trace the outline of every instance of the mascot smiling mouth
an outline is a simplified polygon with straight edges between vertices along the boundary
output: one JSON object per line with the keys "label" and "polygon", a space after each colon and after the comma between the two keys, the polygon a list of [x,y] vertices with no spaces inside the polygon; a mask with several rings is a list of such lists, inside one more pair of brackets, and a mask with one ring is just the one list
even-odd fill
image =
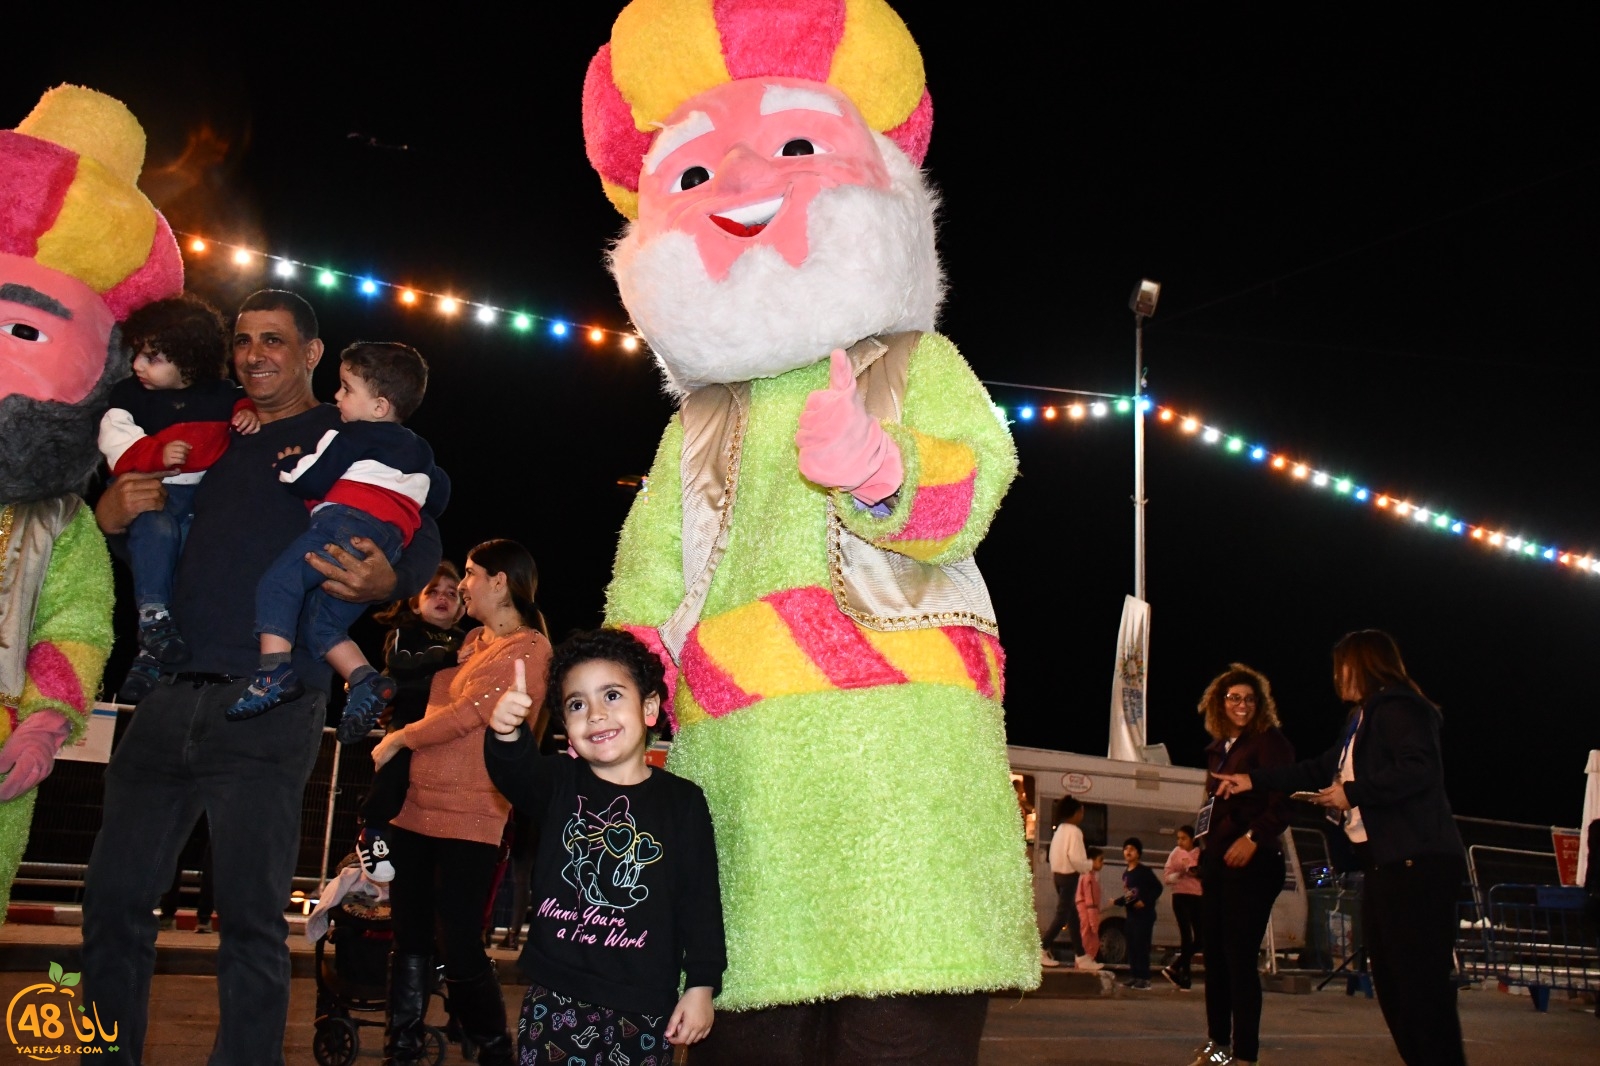
{"label": "mascot smiling mouth", "polygon": [[753,237],[761,233],[774,218],[784,205],[786,197],[777,197],[709,216],[710,221],[726,232],[737,237]]}

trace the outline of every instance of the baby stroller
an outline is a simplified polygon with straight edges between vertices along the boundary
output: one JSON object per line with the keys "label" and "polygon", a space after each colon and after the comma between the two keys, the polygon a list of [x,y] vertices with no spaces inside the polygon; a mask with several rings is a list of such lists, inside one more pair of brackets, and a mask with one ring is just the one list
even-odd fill
{"label": "baby stroller", "polygon": [[[351,1066],[360,1051],[360,1028],[376,1028],[382,1035],[387,1015],[387,967],[394,936],[387,903],[353,892],[328,912],[328,929],[314,943],[316,998],[316,1013],[312,1050],[318,1066]],[[429,1025],[425,1028],[427,1052],[423,1061],[442,1066],[449,1037],[444,1030]],[[434,993],[445,999],[442,971],[435,980]],[[451,1013],[448,1028],[454,1033],[460,1032]],[[373,1014],[375,1018],[362,1018],[360,1014]],[[447,1013],[451,1005],[445,998]]]}

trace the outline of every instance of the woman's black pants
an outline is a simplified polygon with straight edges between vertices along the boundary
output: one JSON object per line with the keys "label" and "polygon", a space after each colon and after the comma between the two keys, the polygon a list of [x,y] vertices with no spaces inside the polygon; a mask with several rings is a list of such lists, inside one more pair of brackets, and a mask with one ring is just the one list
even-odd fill
{"label": "woman's black pants", "polygon": [[1205,992],[1209,1039],[1232,1047],[1235,1058],[1253,1062],[1258,1060],[1262,995],[1258,965],[1258,955],[1275,900],[1283,886],[1285,871],[1283,856],[1261,847],[1245,867],[1226,867],[1221,855],[1209,847],[1202,860],[1202,906],[1206,967]]}
{"label": "woman's black pants", "polygon": [[1437,854],[1367,868],[1362,905],[1363,937],[1379,1004],[1400,1056],[1408,1066],[1464,1066],[1465,1060],[1454,984],[1451,975],[1457,923],[1457,904],[1467,872],[1461,857]]}
{"label": "woman's black pants", "polygon": [[1202,927],[1203,896],[1191,893],[1173,893],[1170,898],[1180,937],[1179,953],[1172,966],[1173,973],[1185,978],[1190,976],[1193,957],[1203,944]]}
{"label": "woman's black pants", "polygon": [[434,955],[437,943],[442,950],[446,976],[452,980],[465,981],[477,978],[490,968],[483,944],[484,917],[499,860],[499,845],[426,836],[394,827],[387,836],[396,873],[389,889],[396,955]]}

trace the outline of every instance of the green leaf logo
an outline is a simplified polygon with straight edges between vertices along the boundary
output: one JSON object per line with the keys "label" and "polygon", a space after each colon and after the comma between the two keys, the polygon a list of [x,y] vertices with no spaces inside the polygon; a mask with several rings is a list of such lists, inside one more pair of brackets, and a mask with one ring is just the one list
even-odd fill
{"label": "green leaf logo", "polygon": [[76,986],[80,980],[80,973],[65,973],[59,980],[59,984],[64,987],[69,987]]}
{"label": "green leaf logo", "polygon": [[60,983],[63,976],[63,968],[57,962],[51,962],[49,968],[49,977],[52,982],[56,983]]}

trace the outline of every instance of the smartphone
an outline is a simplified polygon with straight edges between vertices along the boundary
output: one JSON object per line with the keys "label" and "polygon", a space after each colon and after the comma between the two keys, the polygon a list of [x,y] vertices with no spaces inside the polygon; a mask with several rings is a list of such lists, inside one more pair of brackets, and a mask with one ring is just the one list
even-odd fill
{"label": "smartphone", "polygon": [[1307,802],[1315,802],[1320,794],[1318,791],[1296,791],[1290,794],[1290,799]]}

